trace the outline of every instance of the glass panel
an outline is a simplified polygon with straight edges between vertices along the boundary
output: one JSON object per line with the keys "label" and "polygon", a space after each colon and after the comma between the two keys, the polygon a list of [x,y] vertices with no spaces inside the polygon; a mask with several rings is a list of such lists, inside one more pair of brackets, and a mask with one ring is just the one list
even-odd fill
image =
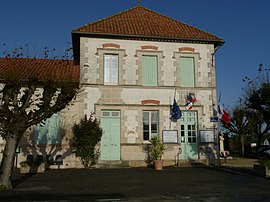
{"label": "glass panel", "polygon": [[118,55],[111,55],[108,54],[104,55],[104,83],[113,84],[117,84],[118,82]]}
{"label": "glass panel", "polygon": [[117,117],[119,116],[119,112],[112,112],[112,116]]}
{"label": "glass panel", "polygon": [[108,112],[102,112],[102,116],[110,116],[110,113]]}
{"label": "glass panel", "polygon": [[184,125],[181,125],[181,143],[184,143],[185,141],[185,136]]}
{"label": "glass panel", "polygon": [[151,123],[151,130],[152,132],[155,131],[157,132],[157,123]]}
{"label": "glass panel", "polygon": [[148,131],[144,131],[143,136],[143,140],[149,140],[149,132]]}
{"label": "glass panel", "polygon": [[111,82],[114,83],[118,83],[118,55],[112,55],[112,59],[111,63],[112,61],[111,67],[112,65],[111,71],[112,71],[111,75],[112,73],[111,78],[112,78]]}
{"label": "glass panel", "polygon": [[144,140],[150,140],[148,139],[154,136],[152,135],[158,135],[158,112],[156,111],[144,111],[143,114],[143,136]]}
{"label": "glass panel", "polygon": [[144,122],[143,127],[144,132],[145,131],[149,131],[150,127],[149,129],[149,123],[148,122]]}
{"label": "glass panel", "polygon": [[156,111],[152,111],[151,114],[151,121],[153,122],[157,122],[158,119],[157,118],[158,116]]}
{"label": "glass panel", "polygon": [[145,121],[149,121],[149,112],[143,112],[143,119],[144,123]]}
{"label": "glass panel", "polygon": [[104,58],[104,83],[106,83],[110,82],[110,55],[105,55]]}

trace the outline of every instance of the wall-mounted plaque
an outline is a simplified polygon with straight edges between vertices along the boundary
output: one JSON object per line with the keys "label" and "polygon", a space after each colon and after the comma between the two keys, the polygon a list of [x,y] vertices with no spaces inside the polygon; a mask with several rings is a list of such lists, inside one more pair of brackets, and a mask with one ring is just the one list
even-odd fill
{"label": "wall-mounted plaque", "polygon": [[214,141],[214,130],[200,130],[200,139],[202,143],[213,143]]}
{"label": "wall-mounted plaque", "polygon": [[178,131],[176,130],[163,130],[162,133],[162,137],[163,143],[168,144],[177,144],[178,142]]}

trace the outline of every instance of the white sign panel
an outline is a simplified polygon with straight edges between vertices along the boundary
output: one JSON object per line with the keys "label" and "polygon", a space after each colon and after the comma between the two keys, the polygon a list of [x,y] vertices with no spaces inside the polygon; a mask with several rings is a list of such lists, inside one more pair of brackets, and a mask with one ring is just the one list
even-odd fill
{"label": "white sign panel", "polygon": [[163,138],[163,143],[174,144],[174,143],[178,143],[178,131],[176,130],[163,130],[162,133],[163,137],[162,140]]}
{"label": "white sign panel", "polygon": [[214,131],[212,130],[201,130],[200,133],[200,138],[202,143],[207,143],[214,142]]}

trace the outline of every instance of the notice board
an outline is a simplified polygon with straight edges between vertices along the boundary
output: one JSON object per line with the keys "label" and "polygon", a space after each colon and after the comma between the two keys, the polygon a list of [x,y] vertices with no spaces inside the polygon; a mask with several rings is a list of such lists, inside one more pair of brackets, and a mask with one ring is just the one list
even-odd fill
{"label": "notice board", "polygon": [[163,143],[170,144],[177,144],[178,142],[178,131],[176,130],[163,130],[162,133],[162,137]]}
{"label": "notice board", "polygon": [[201,143],[213,143],[214,141],[214,130],[200,130],[200,137]]}

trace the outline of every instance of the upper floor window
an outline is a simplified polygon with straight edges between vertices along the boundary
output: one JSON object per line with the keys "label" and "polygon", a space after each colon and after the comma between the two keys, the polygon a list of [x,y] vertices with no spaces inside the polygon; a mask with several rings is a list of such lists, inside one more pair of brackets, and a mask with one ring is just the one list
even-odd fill
{"label": "upper floor window", "polygon": [[146,141],[151,140],[153,136],[158,136],[158,111],[143,111],[143,140]]}
{"label": "upper floor window", "polygon": [[152,46],[142,46],[142,50],[136,50],[135,58],[136,57],[137,58],[136,62],[137,66],[136,77],[136,84],[140,86],[150,86],[148,87],[164,86],[164,71],[163,66],[164,68],[164,64],[163,57],[164,59],[163,51],[158,51],[157,49],[159,48]]}
{"label": "upper floor window", "polygon": [[107,84],[114,85],[118,84],[118,77],[119,61],[118,63],[119,58],[118,55],[112,54],[105,54],[104,57],[104,84]]}
{"label": "upper floor window", "polygon": [[195,85],[195,73],[194,58],[192,57],[180,57],[180,86],[183,87],[194,87]]}
{"label": "upper floor window", "polygon": [[143,55],[142,58],[142,85],[145,86],[157,86],[158,84],[158,69],[157,60],[157,56],[149,55]]}

